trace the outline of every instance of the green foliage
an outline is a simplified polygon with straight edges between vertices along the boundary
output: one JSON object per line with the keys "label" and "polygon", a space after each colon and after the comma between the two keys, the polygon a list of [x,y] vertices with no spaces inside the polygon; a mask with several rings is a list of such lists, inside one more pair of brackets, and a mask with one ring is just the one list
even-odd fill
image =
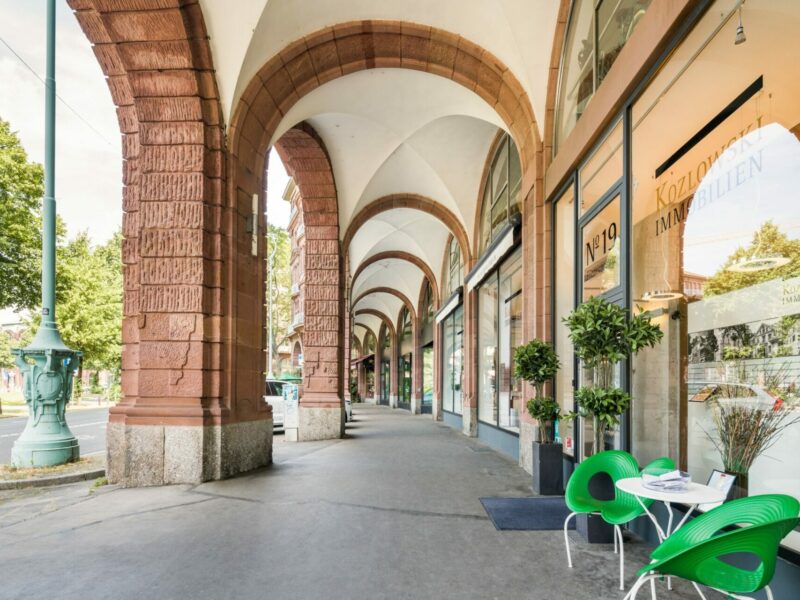
{"label": "green foliage", "polygon": [[[121,360],[122,298],[123,294],[121,248],[122,236],[119,232],[105,244],[93,248],[86,233],[79,234],[73,241],[57,246],[56,316],[61,335],[68,346],[84,353],[83,366],[93,370],[119,369]],[[30,324],[33,331],[38,327],[40,316],[35,313]]]}
{"label": "green foliage", "polygon": [[649,318],[641,313],[629,318],[627,310],[602,298],[592,297],[577,308],[562,320],[570,330],[570,338],[573,343],[576,354],[587,368],[593,368],[601,364],[612,365],[635,354],[643,348],[655,346],[663,338],[663,333],[659,327],[651,323]]}
{"label": "green foliage", "polygon": [[[582,387],[574,394],[579,406],[578,416],[595,418],[595,427],[599,424],[601,430],[616,427],[619,423],[619,416],[625,412],[630,407],[631,397],[624,390],[614,387],[609,388],[597,387]],[[575,416],[574,412],[569,416]]]}
{"label": "green foliage", "polygon": [[553,424],[560,414],[560,407],[554,399],[543,395],[544,384],[553,378],[560,367],[559,358],[552,345],[536,338],[527,343],[518,347],[514,350],[515,377],[522,379],[534,385],[536,392],[536,397],[528,401],[527,406],[528,413],[538,422],[539,432],[539,442],[550,443],[553,437]]}
{"label": "green foliage", "polygon": [[[287,231],[268,223],[267,240],[267,254],[268,258],[274,253],[274,257],[267,265],[267,295],[272,301],[273,337],[271,341],[273,348],[273,354],[277,363],[277,349],[286,334],[291,323],[292,302],[291,293],[291,241]],[[270,290],[269,270],[272,268],[272,285]]]}
{"label": "green foliage", "polygon": [[5,368],[9,369],[15,366],[14,358],[11,352],[12,345],[14,345],[11,338],[7,332],[0,330],[0,368]]}
{"label": "green foliage", "polygon": [[72,399],[77,405],[83,397],[83,383],[81,379],[76,376],[73,381]]}
{"label": "green foliage", "polygon": [[[749,287],[753,285],[778,278],[787,279],[800,276],[800,239],[791,240],[784,234],[771,221],[767,221],[754,234],[749,247],[739,247],[726,261],[717,272],[706,281],[704,287],[704,296],[709,297]],[[790,259],[789,263],[779,267],[750,272],[736,272],[729,269],[735,262],[754,255],[779,255]]]}
{"label": "green foliage", "polygon": [[515,376],[534,385],[537,390],[537,395],[541,395],[541,386],[554,377],[560,367],[559,358],[552,345],[538,339],[534,339],[527,343],[516,348],[514,352],[515,370]]}
{"label": "green foliage", "polygon": [[32,308],[39,303],[41,268],[41,205],[43,193],[43,168],[39,164],[28,162],[28,158],[16,133],[11,131],[10,124],[0,118],[0,233],[0,307]]}
{"label": "green foliage", "polygon": [[538,396],[534,398],[527,401],[527,410],[531,417],[537,420],[539,431],[539,441],[543,443],[550,443],[553,439],[553,426],[555,422],[560,416],[560,405],[551,397],[544,397]]}
{"label": "green foliage", "polygon": [[360,402],[360,397],[358,391],[358,382],[355,375],[351,375],[349,386],[350,394],[352,402]]}

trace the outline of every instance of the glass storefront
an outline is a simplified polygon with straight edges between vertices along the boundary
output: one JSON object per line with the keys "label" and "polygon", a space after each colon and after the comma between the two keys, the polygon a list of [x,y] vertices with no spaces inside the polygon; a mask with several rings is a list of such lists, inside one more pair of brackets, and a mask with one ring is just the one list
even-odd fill
{"label": "glass storefront", "polygon": [[[680,456],[694,479],[705,481],[712,469],[723,469],[723,463],[711,437],[717,436],[713,417],[726,403],[772,407],[778,402],[799,407],[797,388],[800,371],[800,205],[795,196],[800,184],[800,81],[796,60],[800,49],[798,4],[787,0],[750,0],[742,8],[748,41],[734,46],[731,33],[739,22],[734,2],[717,2],[632,106],[632,299],[652,312],[665,334],[662,344],[639,355],[633,365],[632,449],[641,462],[665,454]],[[800,471],[792,467],[793,457],[800,453],[800,422],[783,433],[772,448],[756,459],[748,473],[749,494],[785,493],[800,497]],[[714,83],[700,104],[685,102],[712,76]],[[800,550],[800,533],[792,533],[784,542]]]}
{"label": "glass storefront", "polygon": [[390,401],[391,371],[391,333],[384,323],[381,327],[381,333],[382,345],[380,355],[380,381],[379,386],[380,390],[379,403],[385,405],[389,405]]}
{"label": "glass storefront", "polygon": [[521,384],[513,377],[513,350],[522,343],[522,274],[521,251],[519,248],[506,262],[479,287],[479,320],[478,345],[479,349],[478,416],[480,421],[515,433],[519,433],[519,412],[522,408]]}
{"label": "glass storefront", "polygon": [[432,343],[422,348],[422,390],[421,413],[432,413],[434,389],[434,349]]}
{"label": "glass storefront", "polygon": [[413,340],[411,318],[409,311],[404,307],[401,311],[398,329],[398,345],[399,349],[398,370],[398,403],[399,407],[409,410],[411,406],[412,384],[412,372]]}
{"label": "glass storefront", "polygon": [[464,371],[463,364],[463,305],[459,305],[442,323],[443,331],[442,345],[443,349],[443,359],[442,404],[445,411],[457,414],[462,414],[462,391]]}
{"label": "glass storefront", "polygon": [[[642,351],[616,372],[616,383],[630,391],[633,405],[608,447],[629,448],[641,465],[661,456],[671,456],[698,481],[705,482],[713,470],[725,468],[713,439],[719,436],[714,418],[727,405],[774,412],[788,407],[790,419],[800,416],[800,205],[794,197],[800,181],[800,83],[796,57],[800,51],[800,7],[792,0],[718,0],[710,5],[637,96],[633,97],[554,200],[554,338],[563,365],[556,382],[556,394],[564,410],[572,409],[572,388],[588,383],[592,375],[579,368],[573,383],[573,355],[562,319],[577,302],[597,294],[637,312],[643,309],[665,334],[658,346]],[[795,423],[755,460],[745,478],[749,494],[784,493],[800,497],[800,474],[790,461],[800,450],[800,423]],[[740,5],[746,34],[745,43],[734,43]],[[800,532],[790,533],[783,544],[800,552]],[[566,454],[576,442],[566,429],[560,432]],[[591,440],[590,424],[579,423],[580,439]],[[573,12],[585,10],[584,3],[576,2]]]}

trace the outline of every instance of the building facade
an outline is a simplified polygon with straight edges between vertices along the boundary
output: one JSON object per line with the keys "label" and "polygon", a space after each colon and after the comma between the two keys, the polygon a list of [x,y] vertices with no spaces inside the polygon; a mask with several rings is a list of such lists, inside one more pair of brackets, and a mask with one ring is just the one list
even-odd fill
{"label": "building facade", "polygon": [[[261,243],[246,223],[261,216],[267,151],[274,145],[293,179],[293,238],[303,369],[300,440],[342,436],[342,404],[351,390],[393,408],[426,414],[511,456],[530,472],[535,425],[524,408],[533,390],[514,376],[513,350],[533,337],[553,342],[562,364],[551,390],[564,410],[575,409],[574,390],[593,377],[576,360],[563,318],[589,297],[600,296],[633,312],[644,310],[665,334],[662,343],[621,364],[614,379],[634,397],[631,408],[604,443],[631,451],[641,463],[668,454],[700,481],[721,464],[705,433],[711,418],[701,390],[720,384],[756,387],[794,403],[797,389],[800,244],[795,196],[800,126],[797,54],[800,8],[792,0],[565,0],[549,2],[438,3],[344,2],[321,6],[300,0],[282,12],[274,2],[233,16],[209,1],[147,12],[143,3],[70,0],[101,61],[118,105],[126,152],[126,249],[125,402],[113,412],[109,432],[110,478],[134,484],[220,477],[268,462],[269,409],[258,402],[261,379]],[[148,480],[127,457],[153,427],[195,439],[203,459]],[[750,473],[750,491],[799,494],[800,478],[786,466],[800,447],[800,426],[794,425]],[[566,468],[588,455],[592,424],[579,419],[560,426]],[[151,451],[169,466],[176,450],[164,443]],[[786,552],[800,552],[799,533],[785,539]],[[176,274],[193,265],[194,278],[177,285]],[[240,44],[241,31],[254,33]]]}

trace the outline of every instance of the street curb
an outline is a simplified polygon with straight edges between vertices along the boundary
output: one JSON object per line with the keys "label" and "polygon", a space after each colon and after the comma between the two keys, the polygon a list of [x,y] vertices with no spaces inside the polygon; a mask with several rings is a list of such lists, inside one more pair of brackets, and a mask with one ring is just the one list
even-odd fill
{"label": "street curb", "polygon": [[80,482],[94,479],[105,476],[106,472],[105,468],[102,468],[89,471],[48,477],[14,480],[0,481],[0,491],[36,487],[43,487]]}

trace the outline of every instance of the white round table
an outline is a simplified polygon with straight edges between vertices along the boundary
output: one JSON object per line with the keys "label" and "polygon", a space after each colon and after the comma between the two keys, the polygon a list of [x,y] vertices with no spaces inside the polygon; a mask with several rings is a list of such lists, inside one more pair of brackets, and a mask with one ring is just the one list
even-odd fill
{"label": "white round table", "polygon": [[[672,492],[655,490],[645,487],[641,477],[632,477],[618,480],[615,485],[620,490],[634,495],[654,525],[661,542],[684,524],[692,512],[700,505],[724,502],[727,494],[717,489],[691,481],[685,490]],[[646,498],[663,502],[667,509],[669,516],[666,529],[663,529],[642,499]],[[673,513],[671,505],[674,501],[688,506],[687,512],[674,529],[672,528],[673,518]],[[654,583],[651,579],[651,590],[652,598],[656,598]],[[671,591],[671,577],[667,578],[668,587]],[[697,584],[693,584],[698,591]]]}
{"label": "white round table", "polygon": [[[689,483],[685,491],[673,492],[655,490],[645,487],[641,476],[617,480],[616,487],[622,491],[629,493],[635,496],[655,526],[661,542],[682,526],[698,505],[718,503],[725,501],[726,497],[725,493],[709,486],[694,482]],[[642,498],[655,500],[663,502],[668,510],[669,518],[666,529],[662,528],[653,514],[649,511]],[[680,503],[690,507],[673,531],[672,524],[673,520],[672,503]]]}

